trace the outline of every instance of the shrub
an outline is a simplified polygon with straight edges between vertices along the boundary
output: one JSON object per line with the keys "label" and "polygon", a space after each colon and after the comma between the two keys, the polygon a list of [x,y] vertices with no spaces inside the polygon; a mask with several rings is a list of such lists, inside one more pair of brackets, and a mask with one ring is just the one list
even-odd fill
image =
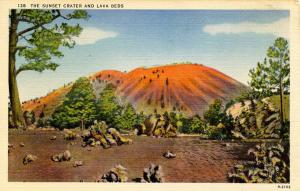
{"label": "shrub", "polygon": [[204,113],[204,117],[205,121],[211,125],[218,125],[221,119],[223,114],[222,111],[222,101],[218,99],[216,99],[213,104],[211,104],[209,105],[209,109]]}
{"label": "shrub", "polygon": [[39,127],[44,127],[52,125],[51,124],[49,119],[45,118],[39,118],[36,123],[36,126]]}
{"label": "shrub", "polygon": [[204,114],[204,118],[207,124],[207,127],[205,131],[208,137],[212,139],[217,139],[219,140],[228,139],[232,138],[232,134],[231,131],[233,130],[234,126],[234,120],[232,116],[231,115],[227,115],[225,111],[223,111],[222,106],[222,101],[218,99],[216,100],[215,100],[213,104],[210,105],[208,110]]}
{"label": "shrub", "polygon": [[135,112],[133,107],[130,105],[126,105],[123,110],[121,114],[117,116],[116,115],[115,121],[116,127],[119,129],[131,130],[135,127],[134,126],[138,124],[138,116]]}
{"label": "shrub", "polygon": [[180,132],[182,132],[182,130],[183,122],[184,118],[181,113],[170,112],[168,115],[169,115],[169,118],[171,125],[178,127]]}
{"label": "shrub", "polygon": [[228,133],[227,132],[226,127],[222,124],[221,123],[217,126],[213,126],[209,125],[206,126],[205,133],[209,139],[213,139],[220,140],[228,139],[230,137]]}
{"label": "shrub", "polygon": [[194,133],[201,134],[205,133],[206,125],[202,119],[198,116],[197,115],[189,119],[183,119],[183,126],[181,130],[182,133],[189,133],[187,134]]}

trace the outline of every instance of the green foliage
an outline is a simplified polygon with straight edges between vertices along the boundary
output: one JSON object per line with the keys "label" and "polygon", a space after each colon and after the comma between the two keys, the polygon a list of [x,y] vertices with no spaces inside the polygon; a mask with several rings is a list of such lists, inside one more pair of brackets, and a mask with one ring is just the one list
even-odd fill
{"label": "green foliage", "polygon": [[140,124],[144,123],[145,119],[146,121],[147,116],[142,112],[137,114],[136,123],[137,125]]}
{"label": "green foliage", "polygon": [[52,116],[51,123],[53,126],[63,128],[72,128],[80,126],[82,122],[87,125],[91,124],[96,118],[96,110],[95,97],[92,86],[87,78],[81,76],[74,84],[71,90],[67,95],[62,105],[58,107]]}
{"label": "green foliage", "polygon": [[144,121],[146,117],[143,113],[137,114],[132,105],[128,104],[124,106],[121,106],[117,101],[117,99],[115,95],[115,88],[112,84],[108,84],[101,93],[99,99],[97,103],[97,115],[98,113],[97,119],[104,121],[110,126],[118,129],[129,130],[133,130],[134,126],[138,124],[140,124]]}
{"label": "green foliage", "polygon": [[[206,127],[204,131],[208,138],[215,139],[223,140],[224,139],[228,139],[232,137],[231,132],[232,128],[233,130],[234,121],[233,117],[229,114],[229,115],[223,110],[222,105],[222,101],[218,99],[216,99],[213,104],[209,105],[209,109],[204,113],[204,118],[206,123],[208,124],[204,127]],[[232,102],[228,104],[232,104],[235,102]]]}
{"label": "green foliage", "polygon": [[183,122],[185,119],[181,113],[170,112],[170,114],[168,114],[169,119],[171,124],[176,127],[178,127],[180,132],[182,132],[183,124],[185,122]]}
{"label": "green foliage", "polygon": [[228,139],[230,134],[228,132],[226,129],[226,127],[224,126],[218,125],[220,126],[215,126],[207,125],[205,131],[205,133],[209,139],[220,140]]}
{"label": "green foliage", "polygon": [[79,24],[71,25],[64,22],[69,20],[86,19],[89,17],[86,11],[80,10],[76,10],[68,14],[64,14],[63,15],[64,11],[58,10],[38,10],[24,9],[19,12],[17,16],[17,20],[23,23],[22,30],[17,33],[21,45],[17,47],[18,55],[22,57],[27,61],[24,63],[17,69],[17,74],[22,71],[31,70],[41,72],[45,70],[54,70],[58,67],[57,63],[51,61],[53,57],[61,58],[63,54],[60,49],[60,47],[74,48],[75,43],[73,37],[77,36],[81,33],[82,29]]}
{"label": "green foliage", "polygon": [[249,161],[244,164],[240,165],[236,165],[233,171],[233,173],[229,173],[229,177],[230,181],[234,182],[243,183],[288,183],[290,174],[289,161],[289,147],[288,145],[284,147],[284,145],[280,143],[276,145],[272,145],[268,146],[265,144],[256,145],[256,147],[248,151],[248,155],[252,155],[254,159],[253,161]]}
{"label": "green foliage", "polygon": [[112,126],[116,126],[116,118],[120,116],[122,111],[122,107],[117,103],[117,100],[115,94],[115,88],[112,84],[108,84],[100,94],[100,97],[98,101],[97,102],[97,111],[98,117],[97,117],[99,120],[106,121],[106,123]]}
{"label": "green foliage", "polygon": [[283,38],[277,38],[272,46],[268,48],[267,52],[267,56],[262,63],[258,61],[257,67],[250,70],[249,75],[251,79],[249,84],[254,91],[258,92],[261,97],[266,97],[271,95],[275,93],[279,94],[280,84],[282,84],[283,92],[289,92],[290,86],[290,61],[288,41]]}
{"label": "green foliage", "polygon": [[181,130],[182,133],[186,133],[191,134],[189,133],[203,134],[205,133],[206,125],[202,119],[198,116],[197,115],[189,119],[185,119],[183,120],[184,122],[182,127]]}
{"label": "green foliage", "polygon": [[224,111],[225,109],[225,111],[236,103],[236,100],[232,100],[232,98],[230,101],[226,103],[225,107]]}
{"label": "green foliage", "polygon": [[36,123],[36,126],[39,127],[43,127],[50,126],[50,122],[49,119],[45,118],[39,118]]}
{"label": "green foliage", "polygon": [[205,121],[211,125],[218,125],[223,115],[222,108],[222,101],[218,99],[216,99],[213,104],[211,104],[209,105],[209,109],[204,113],[204,117]]}
{"label": "green foliage", "polygon": [[221,115],[220,122],[218,125],[210,125],[208,124],[204,126],[204,132],[207,136],[208,138],[213,139],[222,140],[227,139],[231,139],[232,137],[232,131],[234,127],[234,120],[232,116],[225,113],[224,113]]}
{"label": "green foliage", "polygon": [[239,96],[235,99],[236,101],[241,102],[244,104],[245,99],[246,100],[251,100],[249,101],[253,102],[253,100],[259,99],[261,94],[259,92],[255,91],[252,89],[248,89],[246,90],[241,92]]}
{"label": "green foliage", "polygon": [[134,108],[129,104],[127,105],[126,105],[122,112],[119,116],[116,116],[115,121],[116,127],[119,129],[131,130],[135,127],[134,126],[138,124],[138,116],[135,112]]}

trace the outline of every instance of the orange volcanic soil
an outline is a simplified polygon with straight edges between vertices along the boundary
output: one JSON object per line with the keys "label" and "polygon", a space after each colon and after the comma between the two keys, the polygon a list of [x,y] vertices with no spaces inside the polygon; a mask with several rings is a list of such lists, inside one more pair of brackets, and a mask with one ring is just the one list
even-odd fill
{"label": "orange volcanic soil", "polygon": [[[123,101],[132,104],[138,112],[142,111],[149,114],[155,111],[161,113],[165,111],[178,111],[190,116],[196,114],[202,115],[203,113],[215,99],[220,99],[224,101],[228,101],[238,95],[246,86],[226,75],[212,68],[199,64],[175,64],[148,68],[138,68],[127,73],[114,70],[107,70],[96,73],[89,77],[93,84],[104,84],[111,83],[115,85],[117,89],[116,94]],[[53,97],[47,101],[53,101],[56,94],[51,94],[41,99],[41,102],[45,102],[48,96]],[[24,110],[35,108],[30,104],[24,104]]]}
{"label": "orange volcanic soil", "polygon": [[67,93],[71,90],[72,85],[67,85],[69,86],[62,87],[51,92],[45,96],[27,101],[23,102],[22,107],[23,111],[34,111],[35,115],[35,116],[39,117],[43,110],[45,116],[47,116],[51,115],[56,108],[63,103],[64,98]]}

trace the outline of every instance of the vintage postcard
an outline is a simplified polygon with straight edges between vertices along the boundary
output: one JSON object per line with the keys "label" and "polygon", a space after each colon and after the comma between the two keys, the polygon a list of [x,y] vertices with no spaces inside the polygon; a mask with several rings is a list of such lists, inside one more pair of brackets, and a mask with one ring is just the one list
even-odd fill
{"label": "vintage postcard", "polygon": [[3,165],[0,185],[10,190],[39,188],[47,190],[69,188],[144,190],[154,189],[171,190],[193,189],[202,190],[299,190],[299,166],[297,162],[299,143],[296,139],[299,132],[299,73],[299,4],[295,1],[134,1],[1,1],[1,28],[3,39],[1,43],[1,130]]}

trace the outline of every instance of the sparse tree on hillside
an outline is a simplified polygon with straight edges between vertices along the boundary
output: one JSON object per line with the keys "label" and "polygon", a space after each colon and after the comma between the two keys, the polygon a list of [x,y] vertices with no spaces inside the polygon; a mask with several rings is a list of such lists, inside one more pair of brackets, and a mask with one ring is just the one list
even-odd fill
{"label": "sparse tree on hillside", "polygon": [[[52,57],[60,58],[64,55],[59,49],[61,46],[70,48],[74,47],[75,43],[72,37],[79,35],[82,29],[79,25],[73,25],[67,24],[67,20],[82,19],[87,19],[88,15],[86,11],[78,10],[65,14],[60,10],[32,10],[28,9],[18,10],[13,9],[10,13],[9,40],[9,91],[12,113],[12,126],[17,127],[21,127],[26,125],[22,114],[22,110],[19,95],[16,77],[20,72],[29,70],[41,72],[45,70],[54,70],[59,66],[52,61]],[[17,54],[25,59],[25,62],[21,64],[17,69],[16,64],[16,56]]]}
{"label": "sparse tree on hillside", "polygon": [[264,59],[263,63],[258,62],[257,67],[250,70],[249,77],[250,75],[251,80],[249,84],[253,89],[254,91],[259,92],[262,97],[269,96],[273,94],[280,94],[280,113],[281,125],[283,126],[284,121],[283,112],[284,108],[283,107],[283,97],[284,93],[289,93],[290,87],[290,61],[288,41],[282,37],[276,39],[273,45],[268,48],[267,53],[267,58]]}

